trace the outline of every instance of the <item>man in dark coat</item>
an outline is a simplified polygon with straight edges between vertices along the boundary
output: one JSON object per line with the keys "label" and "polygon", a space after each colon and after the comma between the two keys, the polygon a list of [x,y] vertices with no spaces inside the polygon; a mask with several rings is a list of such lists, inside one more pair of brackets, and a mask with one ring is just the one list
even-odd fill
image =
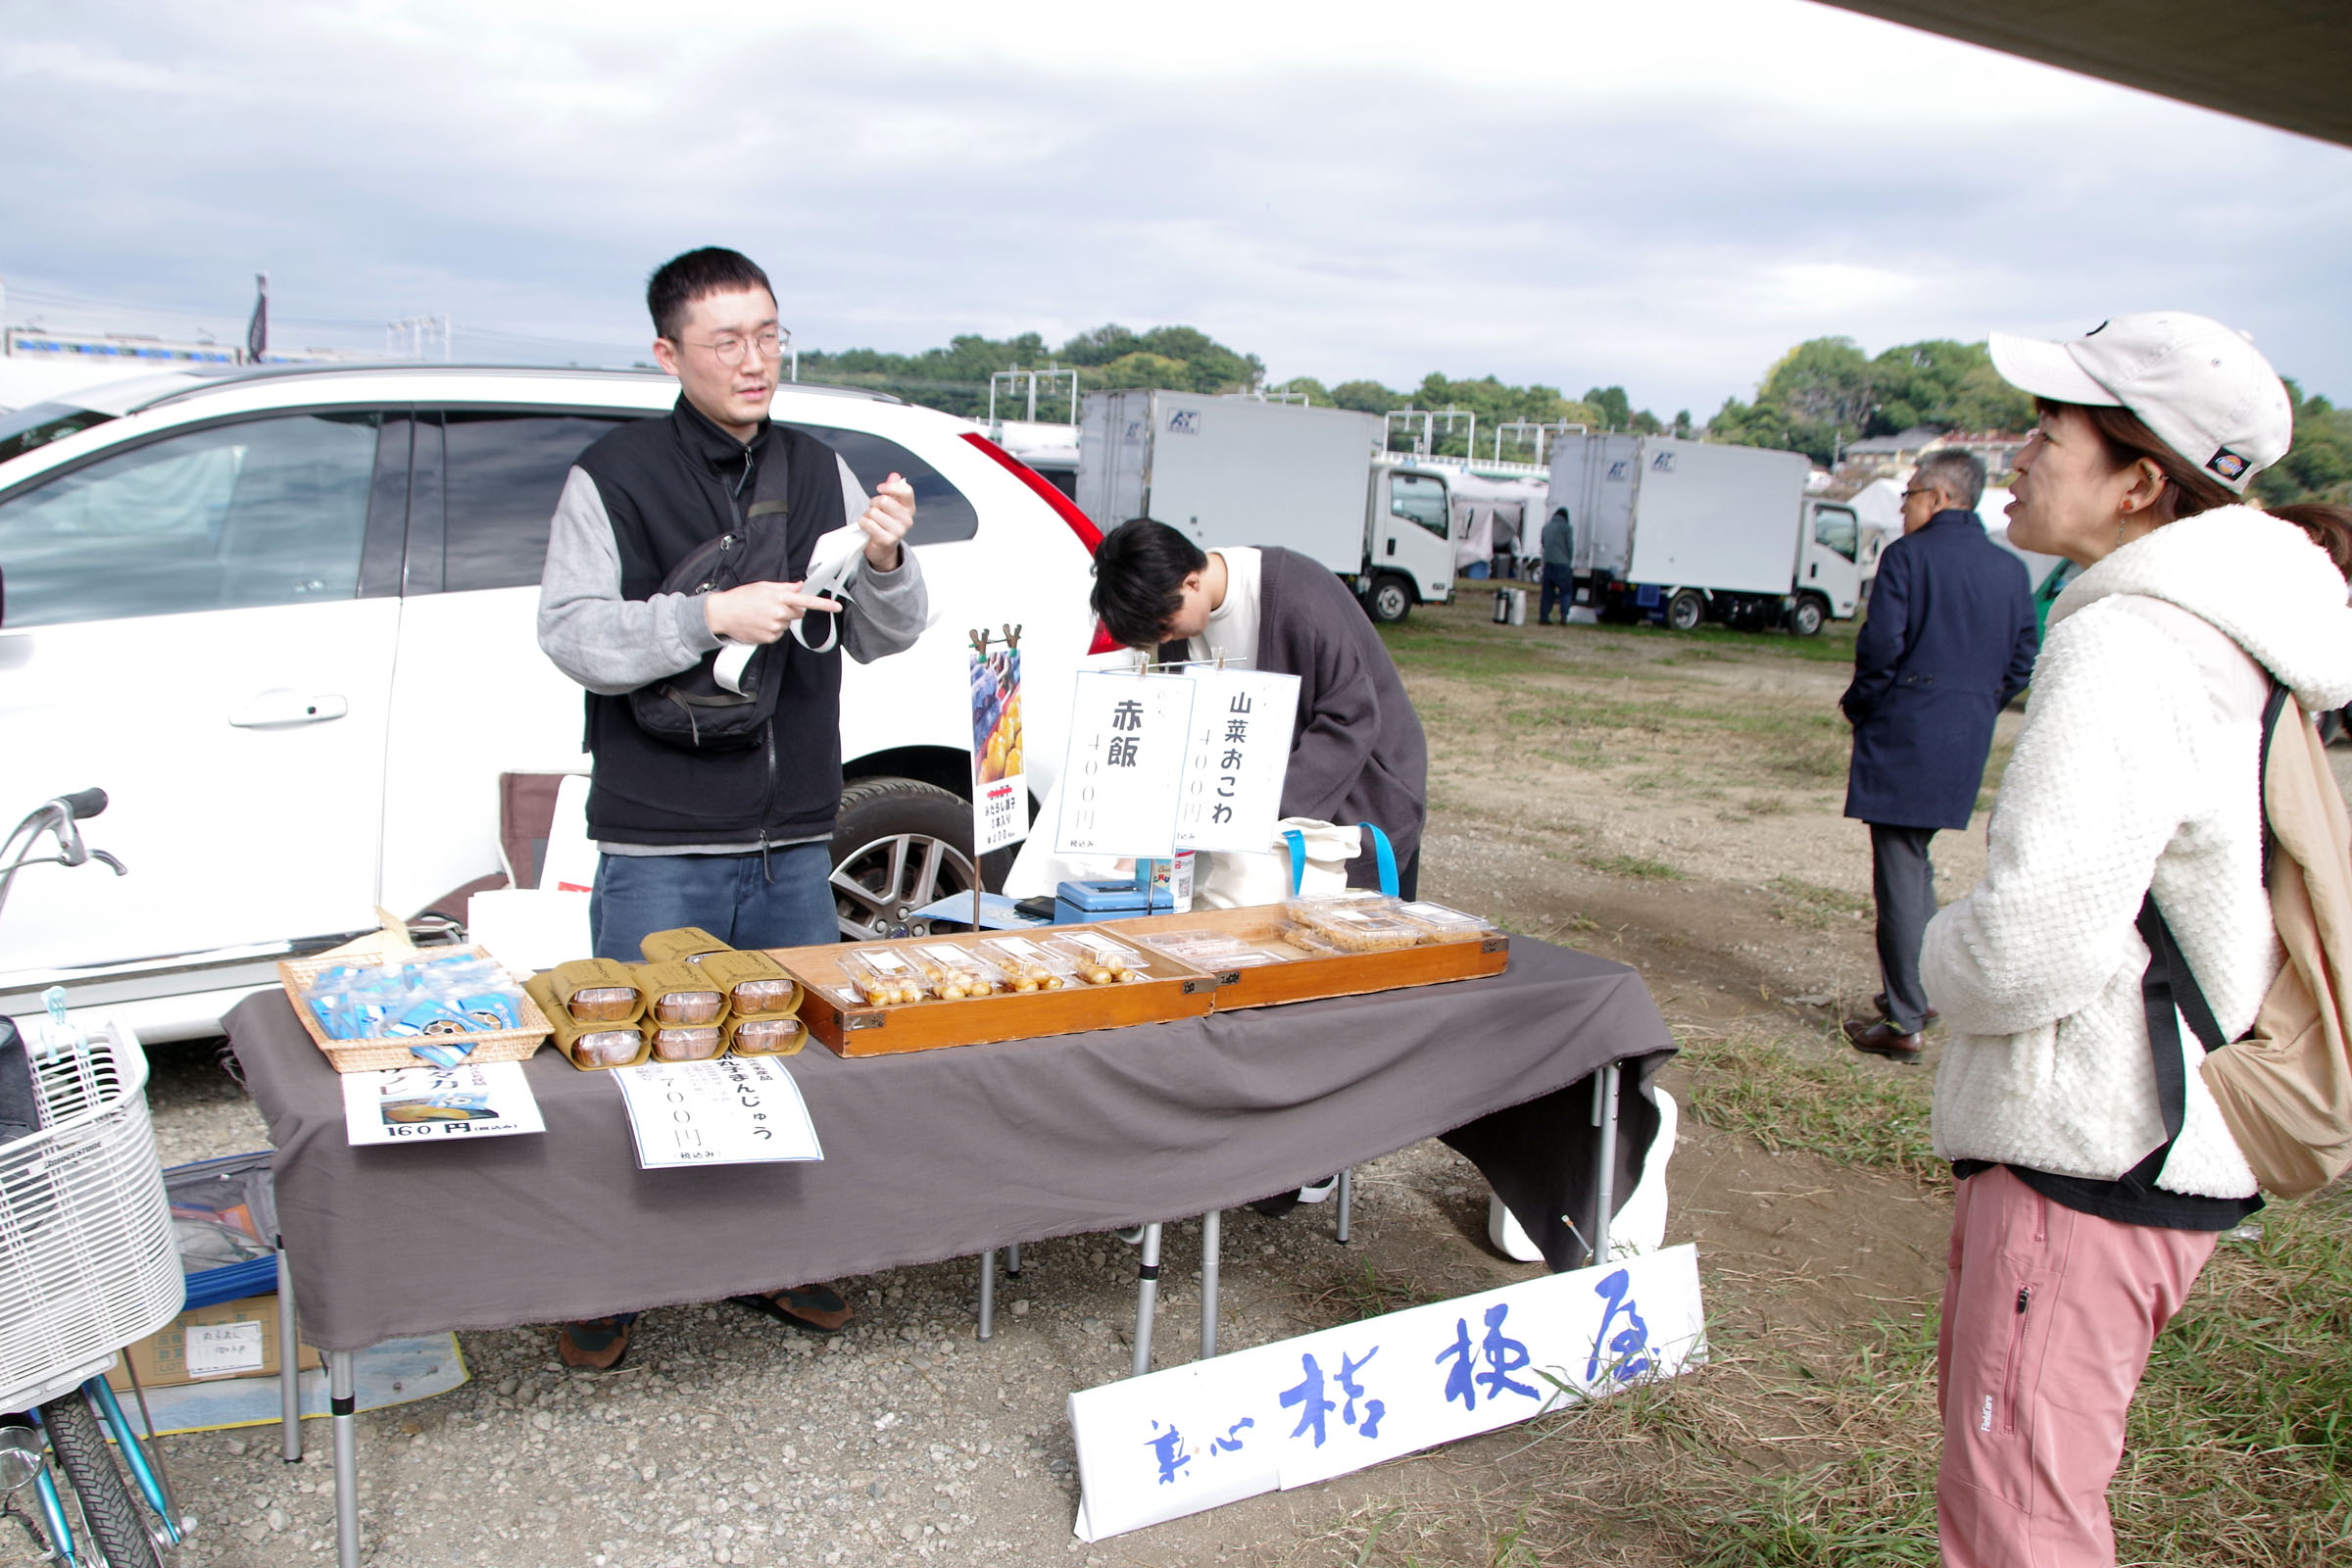
{"label": "man in dark coat", "polygon": [[1879,1017],[1846,1020],[1844,1032],[1855,1049],[1898,1060],[1917,1060],[1924,1024],[1935,1016],[1921,986],[1918,960],[1925,927],[1936,908],[1929,843],[1938,829],[1967,827],[1975,808],[1998,711],[2028,684],[2038,648],[2030,578],[2023,562],[1991,543],[1975,512],[1986,478],[1983,461],[1961,451],[1936,451],[1923,458],[1903,497],[1904,534],[1884,551],[1855,651],[1855,674],[1839,705],[1854,729],[1845,814],[1871,825],[1878,952],[1885,988],[1876,999]]}

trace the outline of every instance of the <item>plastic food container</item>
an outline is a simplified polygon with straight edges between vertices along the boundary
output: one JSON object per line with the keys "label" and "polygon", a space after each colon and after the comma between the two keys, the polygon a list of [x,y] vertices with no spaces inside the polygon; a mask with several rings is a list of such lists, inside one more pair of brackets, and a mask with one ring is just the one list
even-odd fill
{"label": "plastic food container", "polygon": [[738,951],[706,956],[696,966],[705,981],[727,990],[729,1011],[738,1018],[793,1013],[800,1001],[800,987],[780,964],[762,952]]}
{"label": "plastic food container", "polygon": [[1497,929],[1490,921],[1433,903],[1413,902],[1399,905],[1396,913],[1428,929],[1421,940],[1427,944],[1478,939]]}
{"label": "plastic food container", "polygon": [[581,1022],[633,1022],[643,1013],[643,1000],[632,968],[615,960],[591,958],[567,961],[548,972],[552,991],[571,1018]]}
{"label": "plastic food container", "polygon": [[1074,931],[1051,940],[1047,945],[1073,965],[1079,978],[1092,985],[1104,985],[1135,981],[1145,978],[1145,960],[1135,950],[1093,933]]}
{"label": "plastic food container", "polygon": [[889,947],[856,949],[841,956],[838,961],[844,976],[860,1001],[873,1005],[902,1005],[923,1001],[928,993],[921,973],[906,958]]}
{"label": "plastic food container", "polygon": [[1008,988],[1016,994],[1064,989],[1076,982],[1076,969],[1069,959],[1049,950],[1043,943],[1020,937],[999,937],[982,941],[977,948],[1004,974]]}
{"label": "plastic food container", "polygon": [[702,928],[685,927],[651,933],[641,940],[641,951],[647,963],[663,963],[677,961],[695,963],[710,956],[732,951],[728,945]]}
{"label": "plastic food container", "polygon": [[1325,910],[1307,922],[1314,933],[1343,952],[1356,954],[1397,950],[1420,945],[1429,928],[1394,912],[1376,908],[1344,907]]}
{"label": "plastic food container", "polygon": [[578,1064],[594,1067],[614,1067],[634,1064],[645,1050],[645,1041],[642,1032],[635,1028],[578,1034],[567,1045],[568,1053]]}
{"label": "plastic food container", "polygon": [[799,1051],[806,1041],[804,1026],[796,1016],[780,1016],[761,1018],[738,1018],[727,1026],[726,1032],[730,1050],[737,1055],[790,1054]]}
{"label": "plastic food container", "polygon": [[1285,914],[1294,921],[1314,924],[1324,915],[1342,909],[1395,911],[1401,901],[1376,891],[1351,889],[1292,897],[1284,902]]}
{"label": "plastic food container", "polygon": [[656,1027],[651,1032],[652,1054],[656,1059],[674,1062],[710,1059],[718,1055],[723,1046],[723,1031],[716,1025]]}
{"label": "plastic food container", "polygon": [[718,1023],[724,1014],[726,995],[699,966],[679,961],[642,965],[637,972],[637,983],[648,999],[650,1012],[656,1023],[663,1025],[698,1025]]}
{"label": "plastic food container", "polygon": [[920,973],[933,996],[950,1001],[989,996],[1010,988],[1004,974],[993,964],[963,948],[947,943],[925,943],[903,950]]}

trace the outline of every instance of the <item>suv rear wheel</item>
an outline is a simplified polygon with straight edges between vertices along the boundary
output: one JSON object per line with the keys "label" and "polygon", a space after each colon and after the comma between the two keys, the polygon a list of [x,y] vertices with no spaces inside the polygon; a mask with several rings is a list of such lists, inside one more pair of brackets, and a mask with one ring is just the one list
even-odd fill
{"label": "suv rear wheel", "polygon": [[952,893],[969,893],[978,881],[970,853],[972,825],[971,805],[948,791],[916,780],[884,777],[853,781],[845,788],[831,847],[834,866],[831,882],[843,939],[863,940],[928,932],[928,922],[907,922],[908,913]]}

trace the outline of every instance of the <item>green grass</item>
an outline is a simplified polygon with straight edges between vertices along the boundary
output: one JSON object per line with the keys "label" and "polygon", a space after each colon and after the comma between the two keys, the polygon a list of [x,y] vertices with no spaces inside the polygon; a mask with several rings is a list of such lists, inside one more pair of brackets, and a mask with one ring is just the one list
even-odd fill
{"label": "green grass", "polygon": [[1611,854],[1597,854],[1582,858],[1582,863],[1593,870],[1606,874],[1644,880],[1681,880],[1685,874],[1678,868],[1665,862],[1641,857]]}
{"label": "green grass", "polygon": [[1850,1050],[1835,1057],[1823,1047],[1742,1036],[1700,1038],[1692,1030],[1683,1044],[1683,1059],[1694,1073],[1687,1108],[1707,1125],[1751,1136],[1771,1152],[1805,1151],[1847,1165],[1902,1171],[1924,1180],[1942,1180],[1946,1166],[1934,1155],[1929,1136],[1930,1074],[1858,1058]]}

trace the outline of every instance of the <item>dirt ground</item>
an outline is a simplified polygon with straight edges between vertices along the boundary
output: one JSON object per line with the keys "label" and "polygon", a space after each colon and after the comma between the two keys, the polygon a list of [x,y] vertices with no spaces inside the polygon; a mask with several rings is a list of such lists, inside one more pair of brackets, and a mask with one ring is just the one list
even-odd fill
{"label": "dirt ground", "polygon": [[[564,1373],[542,1329],[461,1336],[473,1379],[456,1393],[363,1417],[361,1502],[369,1562],[537,1564],[1046,1562],[1107,1564],[1363,1563],[1367,1517],[1412,1521],[1418,1562],[1490,1562],[1516,1510],[1563,1489],[1558,1458],[1519,1428],[1319,1486],[1244,1502],[1087,1547],[1069,1536],[1076,1493],[1062,1403],[1069,1391],[1125,1375],[1134,1250],[1101,1235],[1033,1246],[1023,1278],[1002,1287],[996,1341],[973,1341],[974,1270],[951,1264],[842,1282],[860,1321],[831,1342],[794,1337],[727,1305],[649,1313],[626,1369],[599,1379]],[[1839,632],[1809,648],[1779,635],[1487,626],[1483,597],[1418,612],[1392,640],[1431,739],[1433,811],[1422,862],[1423,895],[1636,966],[1687,1041],[1740,1032],[1835,1054],[1834,1022],[1875,990],[1865,830],[1842,818]],[[1937,1188],[1765,1150],[1686,1117],[1669,1171],[1669,1242],[1696,1242],[1711,1317],[1723,1330],[1825,1332],[1923,1311],[1938,1287],[1948,1200]],[[1434,1141],[1358,1168],[1357,1245],[1333,1246],[1327,1210],[1227,1217],[1222,1340],[1232,1348],[1531,1275],[1486,1247],[1484,1181]],[[167,1439],[165,1457],[201,1528],[184,1562],[279,1568],[332,1551],[332,1499],[323,1422],[309,1422],[312,1461],[283,1466],[271,1428]],[[266,1146],[260,1119],[206,1048],[161,1048],[153,1096],[166,1163]],[[1198,1230],[1171,1226],[1156,1360],[1172,1365],[1196,1344]],[[1570,1561],[1670,1562],[1640,1529],[1592,1514]],[[1965,892],[1983,863],[1983,817],[1935,845],[1943,896]],[[0,1537],[0,1563],[24,1561],[22,1541]],[[2003,715],[1994,770],[2019,720]],[[1579,1457],[1603,1484],[1607,1453]]]}

